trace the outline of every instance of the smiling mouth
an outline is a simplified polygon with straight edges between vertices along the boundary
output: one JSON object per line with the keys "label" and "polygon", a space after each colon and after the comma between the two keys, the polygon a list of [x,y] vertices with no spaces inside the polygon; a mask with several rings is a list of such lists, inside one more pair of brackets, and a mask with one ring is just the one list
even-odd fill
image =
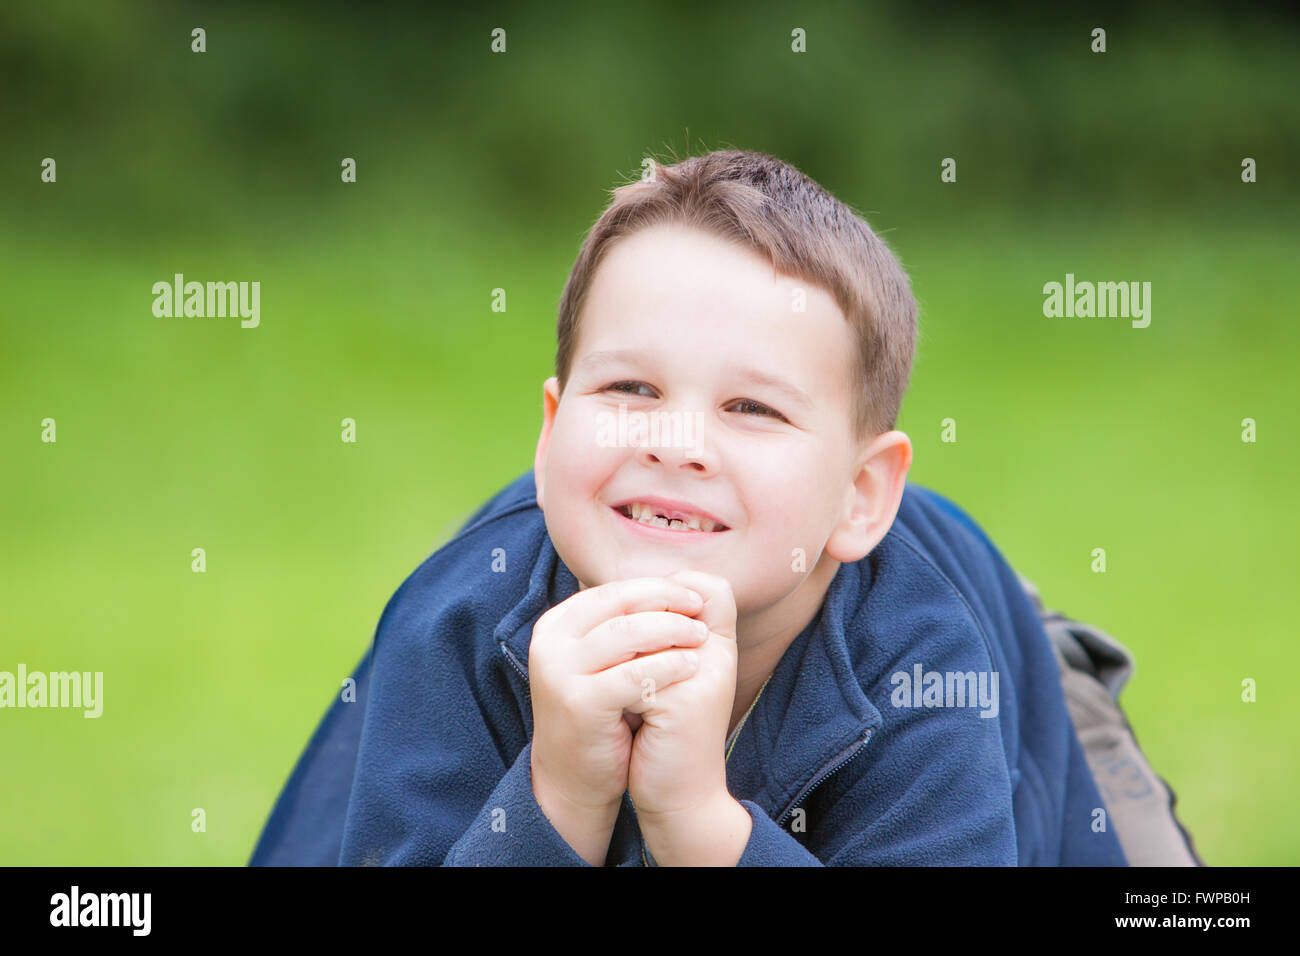
{"label": "smiling mouth", "polygon": [[634,522],[664,529],[686,533],[719,533],[729,530],[729,527],[698,515],[687,514],[682,517],[668,517],[662,508],[658,510],[655,506],[633,502],[613,509],[624,517]]}

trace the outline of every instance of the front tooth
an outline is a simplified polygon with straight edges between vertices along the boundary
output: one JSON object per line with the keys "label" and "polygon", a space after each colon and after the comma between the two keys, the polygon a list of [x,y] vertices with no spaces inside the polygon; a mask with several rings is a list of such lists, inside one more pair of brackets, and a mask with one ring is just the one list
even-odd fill
{"label": "front tooth", "polygon": [[684,520],[680,519],[666,519],[658,515],[655,507],[650,505],[638,502],[633,502],[628,506],[632,519],[644,523],[666,528],[689,529],[695,531],[712,532],[717,525],[712,520],[696,516],[692,516]]}

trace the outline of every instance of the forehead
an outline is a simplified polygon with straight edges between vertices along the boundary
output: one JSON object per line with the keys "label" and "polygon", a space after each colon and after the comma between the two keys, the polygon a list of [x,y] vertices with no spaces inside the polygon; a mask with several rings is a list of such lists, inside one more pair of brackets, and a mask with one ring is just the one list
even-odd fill
{"label": "forehead", "polygon": [[681,360],[704,357],[717,369],[751,370],[760,376],[784,378],[816,399],[829,402],[847,399],[854,337],[846,319],[828,290],[778,271],[760,252],[696,229],[678,225],[659,225],[642,229],[613,243],[603,259],[584,300],[574,356],[574,371],[589,359],[607,365],[611,353],[643,352],[647,358],[666,352]]}

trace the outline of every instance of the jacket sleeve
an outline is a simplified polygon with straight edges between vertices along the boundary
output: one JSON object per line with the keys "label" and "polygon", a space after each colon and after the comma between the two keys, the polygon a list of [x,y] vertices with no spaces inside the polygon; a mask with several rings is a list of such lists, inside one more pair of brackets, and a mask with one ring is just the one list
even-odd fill
{"label": "jacket sleeve", "polygon": [[990,673],[991,662],[982,637],[973,619],[921,628],[929,633],[914,636],[868,695],[881,713],[881,724],[869,741],[805,801],[807,831],[796,838],[750,800],[741,801],[754,820],[750,839],[738,866],[1017,865],[1017,846],[1011,782],[998,716],[982,716],[980,707],[893,705],[903,696],[889,678],[896,673],[911,673],[915,661],[923,664],[923,671]]}
{"label": "jacket sleeve", "polygon": [[587,865],[546,819],[532,793],[528,732],[491,627],[501,617],[491,595],[472,594],[454,572],[467,561],[463,555],[447,554],[405,583],[381,622],[374,645],[372,674],[338,862],[348,865]]}
{"label": "jacket sleeve", "polygon": [[449,852],[443,866],[534,866],[539,865],[590,866],[561,836],[542,811],[532,790],[530,769],[531,741],[519,755],[493,791],[476,817]]}
{"label": "jacket sleeve", "polygon": [[355,694],[350,698],[339,692],[307,745],[277,801],[249,861],[249,866],[335,866],[338,861],[349,794],[354,774],[357,750],[362,728],[363,704],[369,683],[371,658],[368,650],[352,673]]}
{"label": "jacket sleeve", "polygon": [[752,824],[751,835],[737,866],[770,867],[774,866],[795,867],[823,866],[822,862],[791,835],[778,826],[764,810],[752,801],[741,799],[740,804],[751,814]]}

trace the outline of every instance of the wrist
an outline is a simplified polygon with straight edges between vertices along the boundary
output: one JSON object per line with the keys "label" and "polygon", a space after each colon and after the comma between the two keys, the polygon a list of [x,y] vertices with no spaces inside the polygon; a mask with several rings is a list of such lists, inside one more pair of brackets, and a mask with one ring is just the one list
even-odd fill
{"label": "wrist", "polygon": [[536,774],[535,769],[532,778],[533,795],[540,809],[551,825],[576,853],[593,866],[603,866],[621,805],[621,798],[608,803],[584,804],[572,799],[559,788],[552,785],[544,775]]}
{"label": "wrist", "polygon": [[608,815],[617,816],[622,803],[623,792],[615,794],[591,794],[560,785],[566,780],[564,774],[554,775],[547,768],[547,762],[539,756],[535,746],[530,753],[530,778],[535,795],[543,791],[551,801],[563,803],[575,812],[588,816],[602,817]]}
{"label": "wrist", "polygon": [[659,866],[735,866],[743,855],[751,834],[753,822],[748,810],[725,790],[692,807],[661,813],[638,814],[638,825],[649,849]]}

